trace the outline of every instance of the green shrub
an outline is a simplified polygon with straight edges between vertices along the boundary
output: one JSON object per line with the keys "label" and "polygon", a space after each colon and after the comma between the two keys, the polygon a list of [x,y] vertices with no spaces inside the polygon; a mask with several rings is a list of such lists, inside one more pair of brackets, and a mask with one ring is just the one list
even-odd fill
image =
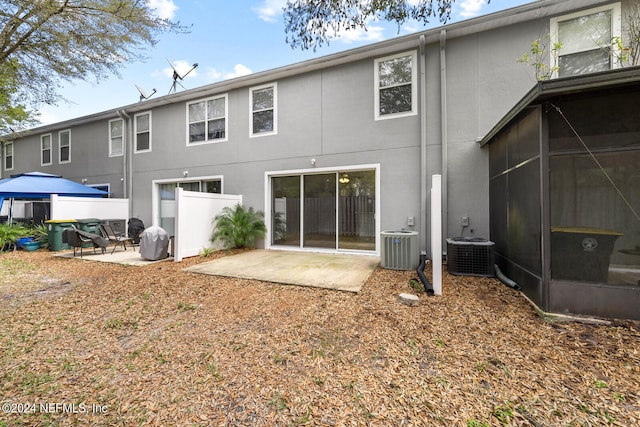
{"label": "green shrub", "polygon": [[14,224],[4,223],[0,225],[0,251],[4,251],[16,248],[16,241],[21,237],[25,237],[34,235],[33,231],[21,224],[18,223]]}
{"label": "green shrub", "polygon": [[214,243],[220,239],[226,249],[239,248],[247,247],[251,248],[255,246],[255,239],[264,237],[266,230],[263,213],[259,211],[254,211],[252,207],[247,210],[241,205],[237,204],[234,208],[226,207],[214,219],[215,228],[210,240]]}
{"label": "green shrub", "polygon": [[33,227],[33,235],[35,236],[35,240],[41,243],[40,247],[43,248],[47,248],[49,247],[47,226],[43,224],[41,224]]}

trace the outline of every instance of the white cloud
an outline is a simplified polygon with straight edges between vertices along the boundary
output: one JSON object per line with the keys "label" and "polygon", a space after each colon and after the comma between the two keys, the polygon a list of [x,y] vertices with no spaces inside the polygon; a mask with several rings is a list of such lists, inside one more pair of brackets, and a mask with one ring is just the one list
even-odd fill
{"label": "white cloud", "polygon": [[175,13],[178,8],[175,4],[173,0],[147,0],[148,6],[155,11],[158,17],[162,19],[172,19],[175,17]]}
{"label": "white cloud", "polygon": [[263,0],[259,6],[252,8],[253,11],[257,13],[259,18],[263,21],[272,23],[277,21],[282,14],[282,10],[286,4],[286,0]]}
{"label": "white cloud", "polygon": [[247,75],[252,74],[252,70],[246,66],[242,64],[235,64],[233,71],[225,73],[213,68],[207,70],[206,75],[207,79],[210,81],[224,80],[231,79]]}
{"label": "white cloud", "polygon": [[242,64],[235,64],[233,72],[225,74],[224,77],[226,79],[230,79],[243,76],[248,75],[252,73],[251,69]]}
{"label": "white cloud", "polygon": [[384,39],[384,28],[380,26],[368,25],[366,32],[363,28],[349,29],[343,29],[339,31],[336,38],[343,42],[348,44],[358,42],[373,42],[380,41]]}
{"label": "white cloud", "polygon": [[212,68],[209,68],[206,73],[206,77],[208,81],[214,81],[219,80],[223,77],[223,73],[222,73],[216,69]]}
{"label": "white cloud", "polygon": [[482,8],[487,4],[487,0],[463,0],[460,4],[461,10],[460,15],[465,18],[470,18],[479,15]]}

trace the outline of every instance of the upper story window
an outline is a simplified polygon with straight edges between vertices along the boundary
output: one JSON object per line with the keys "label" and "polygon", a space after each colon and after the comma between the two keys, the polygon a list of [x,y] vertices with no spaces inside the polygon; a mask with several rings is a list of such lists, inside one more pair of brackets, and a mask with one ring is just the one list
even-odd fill
{"label": "upper story window", "polygon": [[562,77],[604,71],[617,67],[618,45],[615,41],[621,36],[621,7],[619,2],[604,6],[550,19],[550,25],[551,44],[560,43],[561,47],[553,56],[551,66],[557,70],[554,77]]}
{"label": "upper story window", "polygon": [[4,169],[7,170],[12,170],[14,167],[14,149],[13,142],[6,142],[4,145]]}
{"label": "upper story window", "polygon": [[109,157],[119,156],[123,156],[124,146],[124,125],[122,119],[115,119],[109,121]]}
{"label": "upper story window", "polygon": [[417,114],[417,60],[415,51],[400,54],[374,60],[375,68],[375,118],[380,119]]}
{"label": "upper story window", "polygon": [[277,87],[276,83],[250,88],[250,137],[277,134]]}
{"label": "upper story window", "polygon": [[71,162],[71,151],[70,153],[71,147],[70,130],[59,131],[58,137],[59,141],[59,163],[67,163]]}
{"label": "upper story window", "polygon": [[188,145],[193,145],[203,143],[225,141],[227,140],[227,96],[223,95],[218,97],[187,103],[187,110],[188,130],[187,141]]}
{"label": "upper story window", "polygon": [[41,135],[41,166],[50,165],[52,164],[52,153],[51,138],[52,140],[51,134]]}
{"label": "upper story window", "polygon": [[136,114],[134,118],[135,153],[147,152],[151,151],[151,112]]}

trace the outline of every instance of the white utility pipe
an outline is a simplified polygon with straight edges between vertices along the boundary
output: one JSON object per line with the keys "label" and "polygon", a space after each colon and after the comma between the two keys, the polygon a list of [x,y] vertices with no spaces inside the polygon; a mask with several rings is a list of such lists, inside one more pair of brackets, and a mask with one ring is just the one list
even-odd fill
{"label": "white utility pipe", "polygon": [[432,176],[431,199],[431,243],[432,265],[432,286],[434,291],[434,295],[442,295],[442,193],[442,176],[437,174]]}

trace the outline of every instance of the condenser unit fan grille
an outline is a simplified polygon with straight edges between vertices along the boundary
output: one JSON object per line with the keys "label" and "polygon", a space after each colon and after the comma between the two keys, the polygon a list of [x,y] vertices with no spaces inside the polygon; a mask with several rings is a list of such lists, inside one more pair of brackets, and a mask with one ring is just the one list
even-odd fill
{"label": "condenser unit fan grille", "polygon": [[462,275],[492,277],[494,276],[494,243],[485,239],[473,238],[456,237],[447,239],[447,269],[449,273],[456,275]]}

